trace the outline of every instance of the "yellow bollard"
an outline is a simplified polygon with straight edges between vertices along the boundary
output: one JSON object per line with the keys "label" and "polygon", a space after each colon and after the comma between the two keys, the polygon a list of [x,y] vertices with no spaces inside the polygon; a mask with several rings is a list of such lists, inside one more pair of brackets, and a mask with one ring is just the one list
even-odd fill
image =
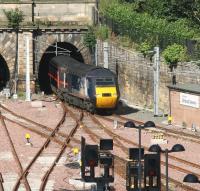
{"label": "yellow bollard", "polygon": [[78,154],[79,153],[79,149],[76,147],[72,149],[74,155]]}
{"label": "yellow bollard", "polygon": [[168,118],[168,125],[171,125],[172,123],[172,116],[169,115]]}
{"label": "yellow bollard", "polygon": [[26,145],[27,144],[28,145],[32,144],[30,142],[30,134],[28,133],[26,133],[25,137],[27,141]]}

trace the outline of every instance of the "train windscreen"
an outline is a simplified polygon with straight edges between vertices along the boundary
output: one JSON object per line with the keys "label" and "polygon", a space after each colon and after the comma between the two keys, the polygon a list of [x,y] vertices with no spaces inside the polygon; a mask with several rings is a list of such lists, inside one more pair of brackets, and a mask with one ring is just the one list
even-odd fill
{"label": "train windscreen", "polygon": [[113,78],[99,78],[97,79],[96,80],[96,86],[114,86],[115,84],[115,82]]}

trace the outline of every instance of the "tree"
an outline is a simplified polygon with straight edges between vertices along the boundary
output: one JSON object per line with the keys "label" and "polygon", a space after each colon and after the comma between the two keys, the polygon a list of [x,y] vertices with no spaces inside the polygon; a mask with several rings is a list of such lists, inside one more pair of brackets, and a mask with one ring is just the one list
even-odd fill
{"label": "tree", "polygon": [[3,10],[8,20],[8,27],[12,27],[15,30],[16,34],[16,46],[15,63],[13,76],[15,84],[15,88],[14,93],[16,94],[17,89],[18,73],[17,74],[18,70],[18,32],[20,24],[24,19],[24,15],[22,11],[17,8],[7,11],[5,10]]}
{"label": "tree", "polygon": [[165,60],[166,64],[168,64],[170,69],[171,69],[171,72],[175,66],[176,67],[178,62],[183,61],[185,61],[187,58],[186,48],[178,44],[172,44],[174,45],[169,45],[163,52],[162,54]]}

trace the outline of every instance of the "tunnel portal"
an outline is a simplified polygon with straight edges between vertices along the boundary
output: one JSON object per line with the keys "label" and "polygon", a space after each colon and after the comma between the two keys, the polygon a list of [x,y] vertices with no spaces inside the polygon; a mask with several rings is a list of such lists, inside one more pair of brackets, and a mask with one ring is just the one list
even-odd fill
{"label": "tunnel portal", "polygon": [[0,91],[4,90],[3,89],[7,84],[10,79],[10,73],[6,62],[4,58],[0,55]]}
{"label": "tunnel portal", "polygon": [[48,77],[49,64],[50,60],[57,55],[69,55],[75,59],[81,62],[84,62],[83,56],[82,55],[78,49],[73,45],[69,43],[65,42],[58,42],[56,47],[56,43],[48,47],[43,55],[39,64],[38,78],[39,88],[40,86],[40,91],[42,91],[46,94],[51,94],[52,92],[50,85],[49,76]]}

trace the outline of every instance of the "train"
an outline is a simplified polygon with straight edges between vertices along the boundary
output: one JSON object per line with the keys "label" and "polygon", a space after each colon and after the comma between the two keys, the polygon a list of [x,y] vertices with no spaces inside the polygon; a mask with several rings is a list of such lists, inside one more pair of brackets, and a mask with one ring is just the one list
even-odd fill
{"label": "train", "polygon": [[109,70],[105,68],[87,64],[80,62],[69,56],[65,55],[54,56],[50,61],[48,74],[50,81],[50,85],[53,92],[60,98],[71,105],[79,107],[88,111],[94,113],[99,110],[104,110],[111,111],[115,110],[118,104],[120,94],[116,74]]}

